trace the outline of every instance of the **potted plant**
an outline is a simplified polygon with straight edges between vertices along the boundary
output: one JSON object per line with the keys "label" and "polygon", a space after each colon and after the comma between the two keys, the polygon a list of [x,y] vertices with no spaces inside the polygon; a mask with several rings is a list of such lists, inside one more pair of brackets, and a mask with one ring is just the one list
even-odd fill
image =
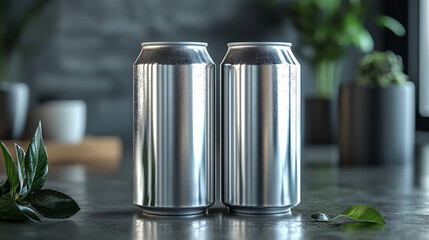
{"label": "potted plant", "polygon": [[[312,0],[292,0],[287,7],[287,15],[300,35],[300,41],[296,48],[298,55],[313,66],[316,76],[315,80],[316,90],[315,94],[305,100],[305,142],[312,144],[331,144],[336,143],[337,133],[338,106],[336,101],[340,81],[341,69],[341,59],[350,51],[350,46],[354,46],[362,52],[369,52],[373,50],[374,42],[371,35],[364,26],[366,7],[360,0],[332,0],[328,1]],[[379,26],[389,29],[397,35],[401,36],[405,34],[405,30],[401,24],[391,17],[381,15],[375,20]]]}
{"label": "potted plant", "polygon": [[344,165],[359,164],[409,163],[413,161],[415,125],[415,92],[414,83],[407,81],[407,77],[402,70],[402,58],[389,51],[384,52],[375,52],[365,56],[360,60],[357,71],[356,83],[351,85],[342,85],[340,91],[340,163]]}
{"label": "potted plant", "polygon": [[14,12],[19,14],[12,14],[13,7],[17,5],[16,1],[10,0],[2,0],[0,3],[0,139],[16,139],[22,136],[26,121],[29,101],[29,90],[27,84],[17,82],[16,76],[13,71],[16,54],[21,37],[32,21],[51,0],[36,0],[29,3],[19,3],[26,5],[24,11]]}

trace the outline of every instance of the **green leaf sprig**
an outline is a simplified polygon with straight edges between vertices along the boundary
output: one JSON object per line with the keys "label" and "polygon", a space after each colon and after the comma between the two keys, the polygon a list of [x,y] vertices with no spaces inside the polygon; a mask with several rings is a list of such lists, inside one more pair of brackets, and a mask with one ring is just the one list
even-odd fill
{"label": "green leaf sprig", "polygon": [[80,209],[77,203],[70,197],[62,193],[48,189],[42,189],[47,179],[48,167],[48,158],[42,135],[42,127],[40,121],[38,126],[28,148],[27,154],[19,145],[15,144],[17,160],[15,163],[9,151],[1,140],[0,145],[3,155],[6,167],[7,179],[4,183],[0,183],[0,220],[29,221],[37,222],[41,221],[39,214],[45,217],[50,218],[64,219],[72,216],[77,213]]}
{"label": "green leaf sprig", "polygon": [[355,205],[351,206],[344,211],[340,214],[336,216],[332,217],[330,217],[326,214],[322,213],[312,215],[311,217],[321,222],[330,222],[335,220],[341,217],[346,217],[350,219],[367,222],[381,224],[385,224],[386,222],[382,216],[377,209],[368,205],[362,205]]}

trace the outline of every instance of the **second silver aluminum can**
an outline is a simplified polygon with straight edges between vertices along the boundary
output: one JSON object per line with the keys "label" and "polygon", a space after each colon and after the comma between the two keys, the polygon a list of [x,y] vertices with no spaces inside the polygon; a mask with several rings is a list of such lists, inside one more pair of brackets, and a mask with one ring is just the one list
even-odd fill
{"label": "second silver aluminum can", "polygon": [[144,212],[161,215],[185,215],[203,213],[214,201],[214,73],[215,66],[206,49],[207,43],[185,42],[152,42],[142,44],[142,50],[134,65],[134,204],[142,207]]}
{"label": "second silver aluminum can", "polygon": [[300,65],[291,51],[291,43],[259,43],[245,42],[228,44],[228,51],[221,65],[221,83],[223,131],[222,143],[223,159],[223,203],[229,207],[234,212],[253,214],[267,214],[287,212],[300,202],[301,118],[301,96]]}

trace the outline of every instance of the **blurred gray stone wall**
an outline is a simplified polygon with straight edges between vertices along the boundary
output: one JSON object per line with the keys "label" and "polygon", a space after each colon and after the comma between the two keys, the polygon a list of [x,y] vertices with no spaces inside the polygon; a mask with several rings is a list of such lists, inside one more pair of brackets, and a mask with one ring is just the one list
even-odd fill
{"label": "blurred gray stone wall", "polygon": [[[122,0],[94,0],[90,1],[80,0],[69,1],[65,0],[54,0],[26,33],[19,54],[21,61],[21,79],[30,85],[32,105],[44,99],[84,99],[88,105],[88,123],[87,130],[88,134],[105,135],[113,134],[122,136],[126,142],[131,142],[132,130],[132,65],[140,51],[140,43],[146,41],[203,41],[209,44],[208,50],[216,64],[219,73],[218,67],[227,49],[226,44],[233,41],[286,41],[296,43],[297,35],[289,23],[275,24],[267,20],[267,14],[263,9],[263,1],[257,0]],[[309,95],[313,90],[313,74],[311,68],[301,60],[302,65],[303,95]],[[357,54],[355,52],[345,65],[345,78],[350,79],[351,66],[355,63]]]}

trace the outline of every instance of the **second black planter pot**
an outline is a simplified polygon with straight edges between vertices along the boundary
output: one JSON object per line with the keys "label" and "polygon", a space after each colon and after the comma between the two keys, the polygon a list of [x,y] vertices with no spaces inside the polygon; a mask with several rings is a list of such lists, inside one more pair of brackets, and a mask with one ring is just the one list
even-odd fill
{"label": "second black planter pot", "polygon": [[338,105],[336,99],[310,98],[306,98],[305,101],[305,134],[304,138],[306,144],[323,144],[335,144],[337,140],[338,118]]}
{"label": "second black planter pot", "polygon": [[409,163],[413,161],[414,153],[415,113],[415,89],[412,81],[405,84],[399,85],[393,85],[388,87],[366,86],[360,86],[350,85],[341,87],[340,92],[340,133],[339,137],[340,153],[340,164],[345,165],[370,164],[382,164]]}

